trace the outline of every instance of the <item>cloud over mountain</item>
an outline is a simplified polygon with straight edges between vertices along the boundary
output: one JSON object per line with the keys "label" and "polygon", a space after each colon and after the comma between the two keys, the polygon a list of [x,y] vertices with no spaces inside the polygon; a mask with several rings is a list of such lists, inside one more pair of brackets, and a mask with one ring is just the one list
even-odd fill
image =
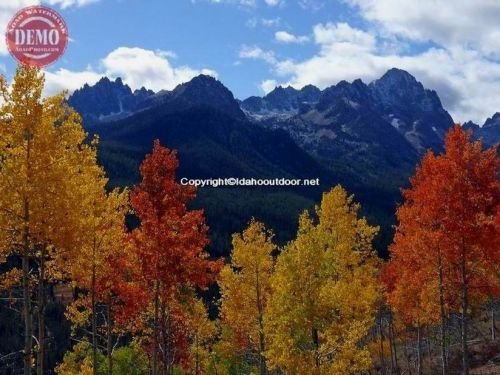
{"label": "cloud over mountain", "polygon": [[101,60],[99,69],[88,68],[81,71],[72,71],[62,68],[52,72],[46,72],[46,94],[53,94],[64,89],[72,91],[80,87],[85,83],[92,84],[96,82],[103,76],[107,76],[111,78],[121,77],[125,83],[134,90],[146,87],[155,91],[172,89],[179,84],[187,81],[200,74],[204,74],[216,77],[217,73],[213,70],[205,68],[197,69],[187,66],[175,66],[171,61],[172,53],[167,51],[155,51],[134,47],[118,47]]}

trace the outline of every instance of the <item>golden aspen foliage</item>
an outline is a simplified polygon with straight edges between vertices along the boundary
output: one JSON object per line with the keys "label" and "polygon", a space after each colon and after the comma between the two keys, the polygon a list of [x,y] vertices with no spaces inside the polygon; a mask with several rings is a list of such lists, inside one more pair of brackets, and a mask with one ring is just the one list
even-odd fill
{"label": "golden aspen foliage", "polygon": [[273,297],[269,302],[265,316],[265,330],[268,348],[266,354],[270,367],[291,374],[349,374],[368,370],[371,365],[370,354],[364,341],[368,332],[373,325],[379,293],[377,282],[378,261],[371,244],[378,229],[369,225],[364,218],[359,218],[359,207],[341,186],[337,186],[324,195],[320,206],[316,208],[317,219],[312,217],[306,212],[300,216],[297,238],[287,245],[278,258],[276,268],[271,281]]}
{"label": "golden aspen foliage", "polygon": [[125,245],[125,216],[128,211],[128,192],[115,190],[109,193],[105,192],[105,185],[107,181],[101,173],[91,177],[94,181],[79,198],[85,203],[81,212],[83,224],[81,228],[78,251],[72,254],[67,266],[74,285],[88,293],[89,297],[94,296],[95,300],[104,303],[107,299],[107,294],[111,291],[113,286],[108,283],[101,285],[109,278],[109,274],[116,271],[110,268],[113,266],[110,262],[113,256],[119,255],[127,258],[127,251],[131,248]]}
{"label": "golden aspen foliage", "polygon": [[[95,142],[87,143],[87,135],[82,128],[80,116],[66,105],[64,94],[42,99],[44,77],[35,67],[18,67],[11,87],[2,77],[0,81],[1,106],[0,114],[0,261],[12,256],[21,260],[22,266],[19,283],[22,287],[22,315],[24,323],[24,362],[25,372],[30,372],[34,365],[33,355],[36,350],[38,372],[43,372],[44,363],[46,286],[48,282],[52,282],[66,278],[65,260],[78,248],[79,236],[83,223],[81,219],[82,206],[85,202],[75,197],[93,181],[86,179],[90,169],[97,168]],[[38,320],[37,347],[33,345],[33,326],[35,315]],[[31,303],[35,296],[37,302]]]}
{"label": "golden aspen foliage", "polygon": [[232,239],[233,249],[231,255],[231,263],[225,266],[220,275],[219,283],[222,298],[221,307],[221,322],[223,326],[223,338],[233,353],[240,353],[240,355],[252,354],[257,358],[253,362],[261,366],[261,372],[265,371],[266,365],[263,355],[266,349],[265,342],[265,337],[263,325],[264,311],[271,297],[271,279],[274,265],[273,256],[276,246],[273,242],[273,235],[262,223],[252,220],[242,234],[234,234]]}
{"label": "golden aspen foliage", "polygon": [[0,110],[0,152],[1,156],[0,173],[0,242],[4,254],[17,254],[28,251],[35,252],[34,245],[52,246],[58,249],[72,249],[75,239],[76,227],[81,224],[78,215],[81,202],[74,198],[75,192],[81,188],[81,174],[88,165],[95,164],[96,156],[94,144],[85,144],[86,135],[81,126],[80,116],[66,105],[63,94],[44,99],[40,98],[44,80],[36,68],[19,67],[10,90],[2,80],[3,105]]}
{"label": "golden aspen foliage", "polygon": [[209,374],[212,360],[212,347],[215,342],[217,333],[216,323],[209,319],[207,310],[203,302],[195,297],[194,297],[191,305],[187,307],[188,313],[189,339],[190,340],[189,355],[189,364],[187,370],[189,374]]}

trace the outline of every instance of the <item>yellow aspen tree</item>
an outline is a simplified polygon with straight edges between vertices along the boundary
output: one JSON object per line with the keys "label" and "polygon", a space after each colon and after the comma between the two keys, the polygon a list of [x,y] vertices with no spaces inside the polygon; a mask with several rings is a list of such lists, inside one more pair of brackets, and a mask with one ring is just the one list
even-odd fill
{"label": "yellow aspen tree", "polygon": [[234,234],[232,242],[233,248],[231,255],[231,263],[225,266],[220,275],[219,284],[221,291],[221,323],[227,327],[225,338],[231,340],[232,347],[241,351],[253,353],[256,357],[259,368],[260,374],[267,374],[267,367],[264,355],[266,348],[266,343],[263,322],[265,309],[271,297],[271,288],[270,281],[273,270],[273,253],[276,249],[276,245],[272,241],[274,236],[262,223],[252,220],[242,234]]}
{"label": "yellow aspen tree", "polygon": [[188,373],[195,375],[206,374],[210,373],[210,368],[212,351],[211,349],[214,343],[217,332],[217,328],[215,322],[209,319],[207,310],[203,302],[199,299],[193,296],[189,307],[188,308],[188,322],[190,346],[189,351],[189,364]]}
{"label": "yellow aspen tree", "polygon": [[[116,189],[109,193],[106,192],[106,185],[108,181],[102,169],[95,165],[87,167],[81,177],[86,180],[79,192],[81,196],[74,196],[82,202],[80,216],[83,223],[80,227],[78,251],[70,253],[68,259],[68,267],[74,285],[82,290],[80,297],[69,310],[67,316],[78,326],[85,326],[90,325],[92,353],[93,372],[97,373],[97,354],[98,338],[97,305],[111,304],[111,290],[102,289],[104,279],[108,280],[108,275],[115,272],[111,267],[110,261],[114,255],[121,253],[123,257],[127,256],[126,252],[129,247],[125,246],[125,217],[128,211],[128,194],[126,190],[121,192]],[[107,306],[106,325],[111,328],[111,318],[109,313],[111,306]],[[108,369],[112,370],[111,353],[107,353],[108,361]],[[107,336],[107,340],[111,340],[110,331]]]}
{"label": "yellow aspen tree", "polygon": [[[64,268],[61,262],[61,255],[76,247],[78,228],[81,224],[79,216],[81,202],[73,198],[76,191],[81,190],[81,177],[86,166],[95,164],[96,154],[94,145],[85,143],[87,136],[82,127],[80,117],[66,105],[63,94],[45,99],[41,97],[44,84],[43,76],[36,68],[19,67],[10,88],[4,79],[0,79],[0,91],[3,102],[0,109],[0,251],[4,258],[15,257],[21,260],[20,284],[22,291],[22,314],[24,325],[24,373],[30,375],[35,364],[34,355],[36,351],[36,368],[38,375],[44,372],[45,320],[45,291],[48,283],[62,278]],[[38,328],[37,346],[33,345],[34,330]]]}
{"label": "yellow aspen tree", "polygon": [[288,374],[349,374],[365,371],[371,367],[371,357],[364,340],[374,322],[379,291],[377,284],[378,260],[372,248],[372,241],[378,229],[368,225],[365,219],[358,217],[359,207],[342,187],[338,186],[324,194],[320,207],[316,207],[317,218],[313,218],[306,212],[300,216],[297,238],[287,245],[278,258],[276,268],[271,281],[273,297],[269,302],[265,315],[265,331],[268,344],[266,355],[270,368],[279,369]]}

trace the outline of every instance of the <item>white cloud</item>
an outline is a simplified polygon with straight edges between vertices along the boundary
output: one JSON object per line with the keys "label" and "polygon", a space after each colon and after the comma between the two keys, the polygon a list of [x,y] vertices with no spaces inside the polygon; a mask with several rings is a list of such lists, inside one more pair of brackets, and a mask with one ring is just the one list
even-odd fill
{"label": "white cloud", "polygon": [[71,71],[64,69],[60,69],[54,72],[46,71],[46,94],[53,94],[64,89],[72,91],[80,87],[85,83],[93,84],[102,76],[113,78],[119,77],[134,90],[143,87],[157,91],[164,89],[170,90],[179,84],[187,81],[200,74],[218,76],[215,71],[208,69],[196,69],[186,66],[173,66],[168,59],[172,53],[163,51],[153,51],[140,48],[119,47],[107,55],[101,62],[101,66],[99,70],[88,68],[83,71]]}
{"label": "white cloud", "polygon": [[348,23],[340,23],[336,24],[330,23],[325,24],[318,24],[313,28],[315,42],[322,46],[322,53],[329,53],[332,48],[338,52],[352,52],[368,50],[373,50],[376,45],[376,38],[371,34],[361,30],[353,28]]}
{"label": "white cloud", "polygon": [[403,54],[398,50],[390,52],[380,46],[385,43],[382,39],[344,23],[332,24],[317,24],[313,29],[314,37],[318,50],[316,54],[301,61],[296,61],[288,59],[280,60],[266,52],[255,46],[248,54],[251,58],[260,58],[271,64],[282,85],[291,85],[299,89],[308,84],[313,84],[321,88],[337,83],[341,80],[353,80],[360,77],[367,83],[379,77],[392,66],[407,70],[426,86],[437,91],[446,109],[450,111],[455,120],[460,122],[471,120],[481,123],[493,113],[500,110],[500,64],[491,59],[485,59],[481,52],[458,46],[447,48],[436,47],[417,54]]}
{"label": "white cloud", "polygon": [[268,6],[273,7],[281,4],[282,2],[282,0],[265,0],[265,2]]}
{"label": "white cloud", "polygon": [[255,7],[256,5],[256,0],[209,0],[210,2],[218,4],[226,3],[230,4],[234,4],[243,6],[248,7]]}
{"label": "white cloud", "polygon": [[265,80],[261,82],[260,87],[262,91],[266,94],[267,94],[273,90],[277,86],[277,82],[275,80],[269,79],[270,80]]}
{"label": "white cloud", "polygon": [[275,33],[275,37],[276,41],[283,43],[291,43],[300,44],[305,43],[309,41],[309,37],[305,36],[297,36],[290,33],[286,31],[279,31]]}
{"label": "white cloud", "polygon": [[270,28],[279,26],[281,23],[281,19],[280,17],[270,18],[262,18],[252,17],[246,21],[245,25],[250,28],[255,28],[259,26]]}
{"label": "white cloud", "polygon": [[281,18],[279,17],[277,17],[275,18],[266,19],[266,18],[261,19],[261,24],[265,27],[275,27],[280,25],[281,23]]}
{"label": "white cloud", "polygon": [[433,41],[443,46],[458,45],[465,46],[489,55],[500,56],[500,31],[498,24],[500,17],[500,1],[494,0],[456,0],[452,2],[444,0],[348,0],[346,1],[359,9],[363,17],[380,25],[390,33],[414,40],[427,41]]}
{"label": "white cloud", "polygon": [[153,51],[140,48],[119,47],[106,56],[102,61],[106,76],[112,77],[121,77],[125,83],[134,89],[144,86],[155,91],[163,89],[172,89],[180,83],[185,82],[197,75],[202,74],[217,76],[213,70],[205,69],[194,69],[187,66],[173,67],[168,58],[168,53],[161,51]]}
{"label": "white cloud", "polygon": [[[246,7],[256,7],[259,3],[262,0],[208,0],[209,2],[217,4],[232,4],[241,6]],[[271,7],[275,7],[281,5],[285,3],[285,0],[263,0],[262,2],[266,4],[267,6]],[[194,3],[195,3],[199,0],[190,0]]]}
{"label": "white cloud", "polygon": [[81,87],[86,83],[91,85],[97,82],[103,75],[91,70],[86,70],[78,72],[74,72],[63,68],[61,68],[54,72],[45,71],[45,75],[46,83],[44,91],[45,96],[53,95],[65,90],[72,92]]}
{"label": "white cloud", "polygon": [[101,0],[45,0],[43,1],[47,3],[50,5],[57,5],[59,6],[63,9],[74,6],[80,7],[94,3],[95,3]]}
{"label": "white cloud", "polygon": [[327,1],[328,0],[298,0],[298,4],[304,9],[312,10],[313,11],[317,11],[324,7],[326,5]]}
{"label": "white cloud", "polygon": [[247,59],[263,60],[264,61],[271,64],[276,64],[278,62],[273,51],[263,51],[260,47],[256,46],[247,46],[243,45],[241,49],[239,55],[240,58]]}

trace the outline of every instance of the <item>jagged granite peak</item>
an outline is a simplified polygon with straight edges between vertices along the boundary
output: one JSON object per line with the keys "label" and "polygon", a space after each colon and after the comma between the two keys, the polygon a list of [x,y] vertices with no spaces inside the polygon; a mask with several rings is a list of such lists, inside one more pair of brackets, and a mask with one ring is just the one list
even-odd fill
{"label": "jagged granite peak", "polygon": [[464,123],[463,122],[462,127],[466,130],[471,130],[475,131],[476,129],[480,129],[480,126],[476,123],[472,121],[468,121]]}
{"label": "jagged granite peak", "polygon": [[145,98],[154,95],[155,93],[153,90],[147,89],[143,86],[139,89],[137,89],[133,92],[135,96],[143,97]]}
{"label": "jagged granite peak", "polygon": [[429,147],[439,152],[442,148],[444,135],[453,124],[453,119],[443,107],[436,92],[425,88],[421,82],[404,70],[394,68],[389,70],[380,78],[367,85],[360,78],[350,82],[342,81],[321,91],[317,103],[304,107],[296,114],[280,111],[275,107],[275,111],[269,111],[267,116],[262,116],[267,103],[265,98],[252,97],[242,103],[242,107],[249,118],[258,120],[265,126],[276,128],[283,128],[294,134],[296,141],[302,144],[313,144],[320,154],[323,148],[328,149],[327,140],[332,141],[342,133],[356,139],[366,139],[368,144],[371,135],[362,132],[376,133],[396,139],[389,128],[400,134],[417,154],[423,154]]}
{"label": "jagged granite peak", "polygon": [[427,89],[408,72],[398,69],[391,69],[380,78],[370,84],[374,100],[384,119],[400,131],[413,146],[417,150],[422,153],[429,148],[436,150],[442,149],[444,135],[453,124],[453,120],[449,114],[443,107],[437,93],[433,90]]}
{"label": "jagged granite peak", "polygon": [[381,78],[370,83],[370,87],[376,99],[380,105],[386,108],[402,108],[406,110],[409,106],[416,107],[422,111],[430,112],[442,109],[442,104],[436,92],[432,90],[425,89],[422,83],[418,81],[409,73],[400,69],[392,68],[384,74]]}
{"label": "jagged granite peak", "polygon": [[492,117],[488,118],[482,126],[480,126],[470,121],[467,122],[462,125],[464,129],[471,130],[474,138],[481,139],[486,147],[488,147],[500,144],[500,113],[496,112]]}
{"label": "jagged granite peak", "polygon": [[107,77],[103,77],[93,86],[86,84],[81,88],[76,90],[68,99],[68,103],[82,115],[84,123],[88,124],[106,121],[129,114],[138,109],[139,105],[147,98],[155,94],[153,91],[142,88],[133,92],[129,86],[123,83],[122,79],[118,77],[113,81]]}
{"label": "jagged granite peak", "polygon": [[417,85],[421,85],[416,79],[415,77],[405,70],[397,68],[391,68],[378,79],[373,82],[374,83],[388,84],[392,86],[396,85],[399,86],[405,85],[406,86]]}
{"label": "jagged granite peak", "polygon": [[207,106],[217,109],[238,118],[244,118],[245,116],[241,109],[239,104],[234,97],[231,91],[218,80],[211,76],[202,74],[195,77],[188,82],[178,85],[169,95],[168,101],[172,104],[176,105],[183,109],[190,107]]}
{"label": "jagged granite peak", "polygon": [[268,93],[265,97],[266,101],[274,104],[278,108],[289,109],[294,104],[292,104],[297,98],[300,92],[294,88],[290,86],[284,87],[278,85],[275,89]]}
{"label": "jagged granite peak", "polygon": [[305,86],[300,90],[302,98],[305,100],[311,101],[311,102],[319,100],[319,98],[321,94],[321,90],[317,87],[311,84]]}
{"label": "jagged granite peak", "polygon": [[368,104],[371,100],[370,88],[360,79],[357,79],[350,83],[344,80],[340,81],[337,85],[330,86],[323,91],[319,100],[317,107],[318,111],[324,111],[333,106],[337,106],[339,101],[349,105],[349,106],[356,107],[362,104]]}
{"label": "jagged granite peak", "polygon": [[484,124],[483,127],[483,129],[488,128],[499,128],[500,126],[500,112],[496,112],[492,117],[487,119]]}
{"label": "jagged granite peak", "polygon": [[222,83],[213,77],[204,74],[194,77],[191,81],[178,85],[173,91],[162,90],[156,93],[143,87],[134,91],[119,78],[112,82],[108,77],[104,77],[92,86],[85,84],[82,88],[75,91],[68,100],[69,104],[82,114],[84,121],[87,125],[97,123],[106,122],[128,116],[138,111],[153,107],[164,107],[167,112],[202,106],[211,107],[229,114],[240,119],[245,117],[233,95]]}
{"label": "jagged granite peak", "polygon": [[259,119],[272,117],[277,114],[282,118],[286,118],[295,115],[318,102],[321,95],[321,90],[313,85],[305,85],[301,90],[296,89],[291,86],[284,87],[278,86],[266,95],[262,97],[253,96],[248,98],[241,102],[241,107],[249,117]]}

